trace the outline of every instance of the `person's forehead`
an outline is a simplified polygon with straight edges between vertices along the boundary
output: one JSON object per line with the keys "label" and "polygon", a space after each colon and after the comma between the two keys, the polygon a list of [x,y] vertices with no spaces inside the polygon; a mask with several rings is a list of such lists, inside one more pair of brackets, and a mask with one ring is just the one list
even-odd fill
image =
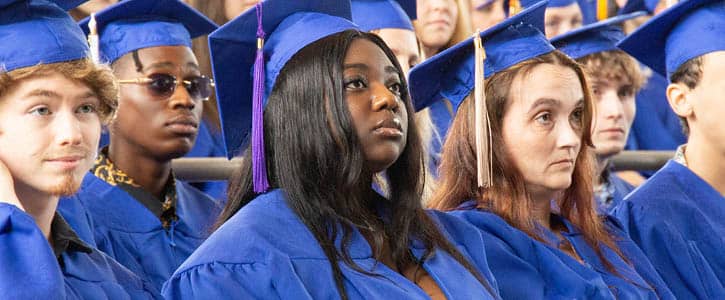
{"label": "person's forehead", "polygon": [[20,97],[19,100],[23,100],[30,96],[46,96],[52,98],[57,98],[55,97],[74,99],[87,98],[95,95],[92,89],[83,83],[56,72],[35,75],[16,81],[7,94],[7,98]]}

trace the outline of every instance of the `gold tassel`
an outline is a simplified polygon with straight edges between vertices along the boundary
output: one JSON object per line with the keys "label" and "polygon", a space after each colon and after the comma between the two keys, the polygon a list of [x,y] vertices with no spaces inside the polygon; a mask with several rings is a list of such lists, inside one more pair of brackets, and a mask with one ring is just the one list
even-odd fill
{"label": "gold tassel", "polygon": [[92,60],[96,63],[100,63],[99,46],[99,39],[97,29],[97,23],[95,17],[95,13],[91,13],[90,18],[88,25],[89,29],[88,42],[91,53],[90,52]]}
{"label": "gold tassel", "polygon": [[602,21],[608,18],[608,0],[597,0],[597,19],[598,21]]}
{"label": "gold tassel", "polygon": [[519,13],[522,9],[521,5],[519,0],[510,0],[509,3],[509,17],[513,16]]}
{"label": "gold tassel", "polygon": [[477,177],[478,187],[489,188],[492,184],[492,138],[489,114],[487,109],[485,92],[484,75],[484,62],[486,58],[485,50],[480,36],[480,32],[476,32],[473,42],[475,47],[475,83],[474,87],[475,115],[475,127],[477,170]]}

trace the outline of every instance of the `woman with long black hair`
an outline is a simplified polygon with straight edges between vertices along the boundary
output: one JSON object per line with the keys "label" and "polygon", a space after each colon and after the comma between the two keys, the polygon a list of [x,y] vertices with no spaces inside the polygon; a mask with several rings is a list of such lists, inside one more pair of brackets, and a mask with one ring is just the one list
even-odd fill
{"label": "woman with long black hair", "polygon": [[[302,1],[296,2],[268,0],[210,35],[225,140],[230,154],[241,145],[245,134],[249,133],[251,144],[244,153],[244,164],[230,182],[229,201],[220,218],[221,226],[177,271],[164,286],[164,295],[171,299],[190,299],[200,296],[222,299],[250,298],[313,299],[496,299],[497,292],[483,252],[473,247],[484,247],[475,229],[449,216],[424,211],[421,205],[423,157],[404,77],[392,51],[374,34],[361,32],[349,21],[350,9],[346,1]],[[384,172],[390,191],[384,197],[374,190],[373,177]]]}

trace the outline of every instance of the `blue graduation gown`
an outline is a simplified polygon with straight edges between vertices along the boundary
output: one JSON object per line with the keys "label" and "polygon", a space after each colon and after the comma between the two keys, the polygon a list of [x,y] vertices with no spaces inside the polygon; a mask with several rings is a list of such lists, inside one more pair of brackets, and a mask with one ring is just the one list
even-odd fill
{"label": "blue graduation gown", "polygon": [[645,253],[675,295],[681,299],[725,299],[725,198],[706,182],[686,167],[670,159],[665,166],[625,199],[613,212],[622,222],[628,230],[631,237]]}
{"label": "blue graduation gown", "polygon": [[83,218],[89,218],[92,223],[94,240],[98,248],[113,258],[140,277],[150,281],[158,290],[183,261],[198,247],[209,234],[212,226],[221,209],[220,205],[202,192],[182,181],[176,181],[177,196],[176,213],[179,218],[168,231],[163,228],[160,220],[142,204],[120,188],[111,185],[88,172],[76,197],[86,214],[74,214],[68,209],[70,201],[60,202],[59,209],[72,226],[83,223]]}
{"label": "blue graduation gown", "polygon": [[686,137],[682,131],[682,127],[678,118],[671,109],[667,100],[665,93],[668,83],[665,77],[653,72],[645,86],[640,90],[636,96],[636,107],[637,111],[631,129],[628,150],[674,150],[680,145],[686,143]]}
{"label": "blue graduation gown", "polygon": [[[184,157],[226,157],[226,154],[220,133],[213,133],[206,121],[202,121],[199,125],[197,137],[193,147]],[[227,180],[219,181],[195,182],[192,185],[223,204],[226,200],[226,196]],[[109,145],[109,135],[105,130],[100,137],[99,149]]]}
{"label": "blue graduation gown", "polygon": [[[339,299],[338,293],[328,261],[314,236],[288,206],[282,190],[273,190],[256,198],[237,213],[204,242],[174,274],[164,286],[162,294],[169,299]],[[353,270],[343,262],[339,263],[344,279],[344,284],[350,299],[429,299],[422,289],[404,277],[373,258],[369,245],[361,234],[355,231],[350,244],[350,255],[359,266],[382,276],[368,276]],[[437,250],[435,256],[424,263],[425,270],[437,283],[448,299],[493,299],[490,293],[462,266],[446,253]],[[431,213],[432,217],[444,226],[459,250],[478,268],[496,291],[495,282],[488,269],[481,240],[475,229],[459,220],[439,213]],[[420,257],[424,250],[417,244],[410,247],[414,255]],[[472,234],[464,238],[457,234]]]}
{"label": "blue graduation gown", "polygon": [[600,215],[606,215],[611,213],[611,210],[615,208],[630,192],[634,190],[633,186],[622,179],[613,172],[609,172],[607,178],[609,185],[606,192],[611,194],[610,199],[603,199],[605,195],[601,193],[594,196],[597,200],[597,210]]}
{"label": "blue graduation gown", "polygon": [[75,250],[68,250],[61,254],[60,264],[53,251],[32,217],[12,205],[0,203],[0,296],[4,299],[162,299],[156,290],[102,252],[89,247],[85,251]]}
{"label": "blue graduation gown", "polygon": [[604,255],[615,267],[622,277],[618,277],[607,270],[594,251],[586,242],[578,230],[565,219],[560,219],[568,227],[568,233],[562,232],[562,236],[569,241],[584,263],[581,263],[553,245],[559,245],[559,238],[552,232],[542,228],[543,237],[549,244],[538,241],[510,225],[497,215],[487,211],[475,209],[475,203],[469,201],[458,210],[449,213],[460,217],[477,227],[481,232],[486,246],[485,250],[491,270],[497,279],[499,290],[503,299],[659,299],[673,299],[672,295],[644,256],[616,225],[609,222],[608,227],[617,239],[620,248],[630,260],[634,267],[630,266],[609,248],[604,248]]}

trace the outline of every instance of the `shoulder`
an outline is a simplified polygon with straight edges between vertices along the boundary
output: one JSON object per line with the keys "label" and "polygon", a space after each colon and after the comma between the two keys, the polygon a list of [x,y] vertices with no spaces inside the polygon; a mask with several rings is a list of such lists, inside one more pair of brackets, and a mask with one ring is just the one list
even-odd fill
{"label": "shoulder", "polygon": [[644,183],[633,191],[624,199],[636,205],[655,208],[661,207],[661,201],[667,201],[680,199],[684,193],[677,178],[684,167],[673,161],[669,161],[663,168],[658,171]]}
{"label": "shoulder", "polygon": [[180,271],[202,265],[220,263],[227,264],[253,264],[263,263],[269,260],[270,256],[301,257],[306,255],[313,256],[317,254],[316,240],[308,229],[287,205],[284,193],[280,190],[274,190],[267,193],[260,195],[240,210],[213,233],[189,258],[179,269]]}

